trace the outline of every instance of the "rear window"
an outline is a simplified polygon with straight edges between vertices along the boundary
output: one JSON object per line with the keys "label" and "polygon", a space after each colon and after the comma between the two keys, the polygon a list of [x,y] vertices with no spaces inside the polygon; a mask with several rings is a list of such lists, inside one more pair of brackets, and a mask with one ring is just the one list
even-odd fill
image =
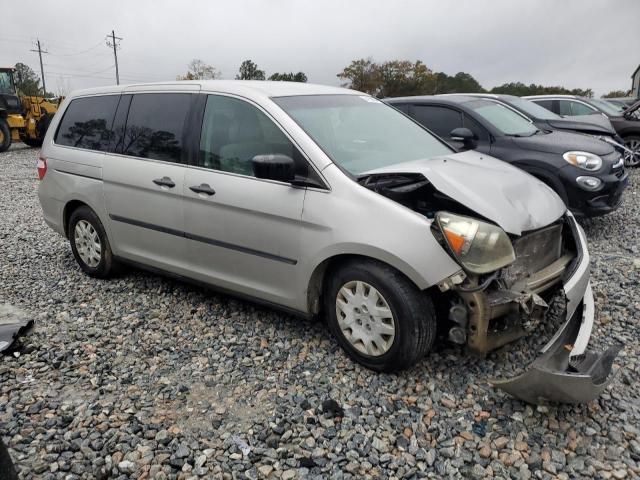
{"label": "rear window", "polygon": [[171,93],[161,93],[157,94],[137,94],[133,96],[129,110],[124,138],[123,154],[133,156],[179,163],[182,159],[183,147],[183,135],[190,106],[191,94]]}
{"label": "rear window", "polygon": [[115,112],[120,95],[110,95],[108,96],[85,97],[72,100],[65,112],[54,139],[55,143],[59,145],[81,148],[99,151],[108,151],[113,134],[111,129]]}

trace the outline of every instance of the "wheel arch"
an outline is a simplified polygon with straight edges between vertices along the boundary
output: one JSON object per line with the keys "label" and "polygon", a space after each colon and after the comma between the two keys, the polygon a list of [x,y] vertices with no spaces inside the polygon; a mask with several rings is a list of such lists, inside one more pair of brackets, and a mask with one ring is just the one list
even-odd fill
{"label": "wheel arch", "polygon": [[83,206],[90,208],[95,212],[93,208],[85,202],[77,199],[73,199],[66,203],[63,209],[63,228],[65,233],[65,237],[69,239],[68,225],[69,227],[69,221],[74,211]]}
{"label": "wheel arch", "polygon": [[306,291],[307,303],[307,310],[310,315],[314,316],[320,313],[322,306],[322,297],[327,275],[331,270],[348,261],[357,260],[378,262],[396,270],[405,277],[420,290],[424,290],[431,286],[425,283],[425,280],[419,276],[417,272],[407,270],[375,256],[352,253],[338,253],[326,258],[315,266],[309,278]]}

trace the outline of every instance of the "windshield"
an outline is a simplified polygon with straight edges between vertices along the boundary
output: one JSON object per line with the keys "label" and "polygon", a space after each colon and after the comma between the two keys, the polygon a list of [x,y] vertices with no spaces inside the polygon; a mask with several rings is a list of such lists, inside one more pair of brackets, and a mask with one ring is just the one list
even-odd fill
{"label": "windshield", "polygon": [[596,99],[590,99],[589,102],[597,108],[608,115],[615,116],[620,116],[623,114],[624,108],[620,106],[604,100]]}
{"label": "windshield", "polygon": [[545,108],[531,101],[517,97],[514,97],[504,101],[507,103],[528,115],[533,119],[550,120],[557,120],[562,118],[560,116]]}
{"label": "windshield", "polygon": [[10,72],[0,71],[0,94],[10,94],[15,95],[15,90],[13,85],[12,78]]}
{"label": "windshield", "polygon": [[496,102],[482,99],[484,100],[476,100],[465,102],[465,106],[473,110],[505,135],[514,136],[530,136],[535,134],[538,130],[536,127],[521,115],[502,105]]}
{"label": "windshield", "polygon": [[453,153],[451,149],[438,139],[420,126],[393,108],[372,97],[347,94],[343,95],[318,95],[279,97],[271,99],[276,103],[304,129],[334,162],[355,176],[367,171],[399,163]]}

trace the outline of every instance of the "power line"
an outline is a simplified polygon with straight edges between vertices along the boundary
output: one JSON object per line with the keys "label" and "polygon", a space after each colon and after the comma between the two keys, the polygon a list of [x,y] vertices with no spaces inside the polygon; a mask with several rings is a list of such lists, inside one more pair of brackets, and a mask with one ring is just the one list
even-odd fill
{"label": "power line", "polygon": [[[106,45],[113,48],[116,72],[116,82],[119,86],[119,74],[117,54],[117,49],[119,46],[118,42],[123,39],[115,36],[114,30],[111,31],[111,36],[107,35],[107,40]],[[111,38],[111,40],[108,39]]]}
{"label": "power line", "polygon": [[46,97],[46,88],[44,72],[43,66],[42,55],[43,53],[47,54],[48,52],[42,50],[40,42],[38,38],[36,45],[37,45],[37,50],[32,49],[31,51],[33,52],[37,52],[39,55],[40,66],[41,70],[41,74],[43,86],[43,97]]}
{"label": "power line", "polygon": [[[70,68],[66,65],[60,64],[56,64],[44,63],[45,66],[56,68],[60,68],[65,70],[71,73],[84,73],[88,74],[101,73],[110,69],[114,68],[113,63],[107,66],[101,65],[102,68],[100,70],[94,71],[90,68]],[[98,65],[92,65],[94,68]]]}
{"label": "power line", "polygon": [[61,54],[53,53],[51,54],[57,56],[62,57],[67,57],[80,55],[85,54],[93,50],[94,50],[102,45],[102,39],[101,41],[89,48],[78,52],[70,53],[63,53]]}

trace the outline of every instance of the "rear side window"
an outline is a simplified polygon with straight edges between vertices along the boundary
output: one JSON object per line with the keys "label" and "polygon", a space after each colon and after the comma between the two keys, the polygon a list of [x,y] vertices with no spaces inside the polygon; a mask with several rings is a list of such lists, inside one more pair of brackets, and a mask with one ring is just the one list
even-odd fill
{"label": "rear side window", "polygon": [[161,93],[157,94],[134,94],[130,106],[124,135],[122,153],[126,155],[179,163],[182,161],[184,141],[183,136],[191,101],[191,94],[173,93]]}
{"label": "rear side window", "polygon": [[111,129],[115,112],[119,99],[119,95],[78,98],[72,100],[65,112],[57,131],[54,140],[56,144],[99,151],[108,151],[113,134]]}
{"label": "rear side window", "polygon": [[463,126],[462,117],[460,112],[449,108],[436,106],[427,106],[415,105],[412,109],[412,116],[423,125],[438,135],[443,138],[449,138],[452,130]]}
{"label": "rear side window", "polygon": [[561,115],[576,116],[593,114],[598,112],[596,110],[582,103],[574,101],[570,101],[560,100],[559,102]]}

